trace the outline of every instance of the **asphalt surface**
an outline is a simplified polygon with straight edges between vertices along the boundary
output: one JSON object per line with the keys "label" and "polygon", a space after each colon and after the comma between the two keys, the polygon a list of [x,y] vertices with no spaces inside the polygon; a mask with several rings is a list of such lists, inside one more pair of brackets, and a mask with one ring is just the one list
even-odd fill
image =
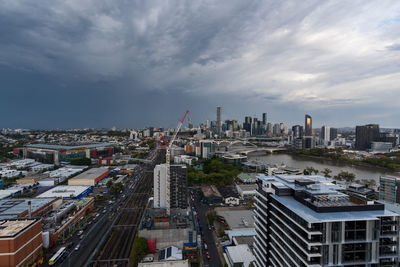
{"label": "asphalt surface", "polygon": [[[58,261],[54,266],[60,266],[64,267],[75,266],[84,266],[88,259],[92,254],[92,253],[98,246],[104,236],[110,228],[114,219],[117,215],[119,205],[122,205],[127,198],[126,196],[131,192],[139,176],[143,175],[143,171],[141,170],[134,174],[124,186],[122,191],[117,198],[114,199],[112,204],[104,203],[104,205],[95,205],[100,208],[91,219],[87,223],[82,236],[78,236],[78,231],[76,231],[72,237],[65,242],[65,244],[52,249],[54,254],[60,247],[65,246],[70,243],[74,244],[67,250],[66,256]],[[47,258],[45,262],[40,266],[49,266],[48,263],[49,258]],[[79,250],[74,250],[79,243],[80,245]],[[114,216],[110,220],[109,218],[114,212]],[[121,204],[116,200],[121,198]],[[106,212],[102,212],[105,208]],[[95,217],[98,213],[99,215]],[[121,196],[125,195],[125,197]]]}
{"label": "asphalt surface", "polygon": [[[201,232],[202,240],[202,250],[204,266],[217,267],[221,267],[223,266],[221,262],[213,236],[212,230],[209,230],[209,226],[206,215],[207,211],[212,209],[206,204],[202,203],[200,199],[195,192],[193,195],[195,201],[191,201],[192,205],[194,206],[198,216],[199,220],[199,224],[201,228]],[[206,252],[208,252],[210,256],[210,259],[207,259]],[[207,250],[204,249],[204,243],[207,244]]]}

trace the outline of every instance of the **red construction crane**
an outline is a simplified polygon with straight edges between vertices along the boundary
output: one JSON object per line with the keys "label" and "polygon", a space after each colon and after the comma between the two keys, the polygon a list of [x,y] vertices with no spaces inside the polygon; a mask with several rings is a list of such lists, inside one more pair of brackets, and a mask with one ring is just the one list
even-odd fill
{"label": "red construction crane", "polygon": [[170,205],[170,155],[170,151],[174,142],[175,142],[176,138],[177,135],[181,128],[186,117],[190,110],[186,110],[184,116],[180,119],[177,127],[169,144],[166,141],[163,135],[160,132],[160,136],[162,140],[166,146],[166,169],[167,167],[166,174],[166,208],[167,214],[169,217],[171,208]]}

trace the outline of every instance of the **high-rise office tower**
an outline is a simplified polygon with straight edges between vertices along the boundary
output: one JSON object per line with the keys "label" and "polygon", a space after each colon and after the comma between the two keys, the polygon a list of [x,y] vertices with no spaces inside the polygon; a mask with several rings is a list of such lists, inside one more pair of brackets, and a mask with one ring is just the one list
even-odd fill
{"label": "high-rise office tower", "polygon": [[292,128],[292,133],[294,138],[302,138],[303,136],[303,126],[299,125],[294,125]]}
{"label": "high-rise office tower", "polygon": [[243,129],[246,130],[246,131],[251,133],[252,123],[252,118],[250,116],[246,116],[245,118],[245,122],[243,124]]}
{"label": "high-rise office tower", "polygon": [[272,133],[273,131],[273,127],[272,123],[267,123],[266,128],[267,133]]}
{"label": "high-rise office tower", "polygon": [[266,126],[267,122],[267,113],[263,113],[262,116],[262,123],[264,127]]}
{"label": "high-rise office tower", "polygon": [[312,136],[312,118],[311,116],[306,114],[305,116],[305,120],[304,135],[307,136]]}
{"label": "high-rise office tower", "polygon": [[276,135],[280,135],[281,133],[281,129],[280,124],[277,123],[273,125],[273,134]]}
{"label": "high-rise office tower", "polygon": [[320,176],[298,176],[288,175],[270,176],[258,175],[258,185],[255,209],[255,225],[256,233],[254,249],[257,267],[269,266],[300,267],[314,266],[363,266],[367,267],[390,266],[398,266],[399,244],[399,214],[386,210],[385,205],[375,201],[366,199],[356,194],[346,193],[343,187],[332,183],[331,179]]}
{"label": "high-rise office tower", "polygon": [[221,110],[222,108],[221,107],[217,107],[217,133],[219,138],[223,136],[221,136],[222,132],[222,125]]}
{"label": "high-rise office tower", "polygon": [[321,138],[324,142],[326,144],[331,140],[330,137],[330,127],[325,125],[321,127]]}
{"label": "high-rise office tower", "polygon": [[330,140],[333,140],[337,138],[337,132],[338,132],[336,128],[330,128]]}
{"label": "high-rise office tower", "polygon": [[[181,165],[175,164],[170,166],[170,177],[171,181],[170,186],[170,202],[171,208],[179,208],[186,209],[188,204],[187,203],[187,199],[188,195],[187,190],[187,169],[186,165]],[[154,171],[154,208],[166,208],[166,198],[167,194],[166,189],[166,178],[167,164],[160,164],[155,166]]]}
{"label": "high-rise office tower", "polygon": [[379,125],[377,124],[367,124],[369,125],[360,126],[356,126],[356,135],[355,148],[359,150],[363,150],[370,149],[371,147],[371,143],[374,141],[379,141],[380,137]]}

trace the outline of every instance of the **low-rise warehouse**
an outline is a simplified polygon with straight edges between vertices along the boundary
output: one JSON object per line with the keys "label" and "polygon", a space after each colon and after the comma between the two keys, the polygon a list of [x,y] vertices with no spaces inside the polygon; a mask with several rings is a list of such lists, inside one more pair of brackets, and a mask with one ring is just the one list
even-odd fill
{"label": "low-rise warehouse", "polygon": [[22,178],[21,178],[17,180],[17,184],[28,184],[33,183],[31,184],[38,182],[43,179],[49,177],[49,175],[47,174],[40,174],[36,175],[32,175]]}
{"label": "low-rise warehouse", "polygon": [[91,186],[73,186],[61,185],[53,188],[37,196],[39,198],[60,197],[64,199],[80,199],[85,196],[89,194],[93,191],[93,187]]}
{"label": "low-rise warehouse", "polygon": [[41,220],[37,219],[14,219],[12,220],[6,220],[0,221],[0,266],[30,266],[35,263],[40,255],[42,244],[42,227]]}
{"label": "low-rise warehouse", "polygon": [[68,185],[81,185],[94,186],[101,180],[109,174],[109,169],[107,168],[102,167],[100,168],[93,168],[86,171],[79,175],[68,180]]}

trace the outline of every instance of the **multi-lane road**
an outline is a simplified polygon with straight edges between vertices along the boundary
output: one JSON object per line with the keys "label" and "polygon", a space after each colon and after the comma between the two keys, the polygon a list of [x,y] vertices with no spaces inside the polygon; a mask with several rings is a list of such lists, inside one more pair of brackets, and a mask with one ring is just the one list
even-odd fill
{"label": "multi-lane road", "polygon": [[[121,218],[120,214],[123,212],[123,208],[131,201],[132,197],[137,190],[138,181],[142,181],[143,177],[148,176],[145,171],[145,168],[141,167],[128,179],[119,195],[111,202],[96,203],[97,212],[87,222],[82,228],[83,232],[80,236],[78,230],[65,242],[64,246],[70,244],[63,258],[56,262],[55,266],[61,266],[65,267],[72,266],[88,266],[93,263],[93,261],[98,253],[106,242],[113,227]],[[52,254],[54,254],[62,245],[52,249]],[[46,259],[42,266],[48,266],[48,259]],[[156,156],[152,155],[151,159],[154,163]],[[135,203],[143,205],[144,210],[145,203]],[[151,190],[152,181],[151,180],[150,189]]]}
{"label": "multi-lane road", "polygon": [[[195,192],[191,201],[192,206],[195,207],[199,221],[200,229],[201,227],[202,245],[202,254],[204,266],[217,267],[223,266],[220,259],[215,242],[213,235],[213,230],[208,223],[206,214],[210,209],[208,205],[201,202],[200,198]],[[205,244],[207,245],[207,249],[205,249]],[[209,257],[206,256],[208,252]]]}

